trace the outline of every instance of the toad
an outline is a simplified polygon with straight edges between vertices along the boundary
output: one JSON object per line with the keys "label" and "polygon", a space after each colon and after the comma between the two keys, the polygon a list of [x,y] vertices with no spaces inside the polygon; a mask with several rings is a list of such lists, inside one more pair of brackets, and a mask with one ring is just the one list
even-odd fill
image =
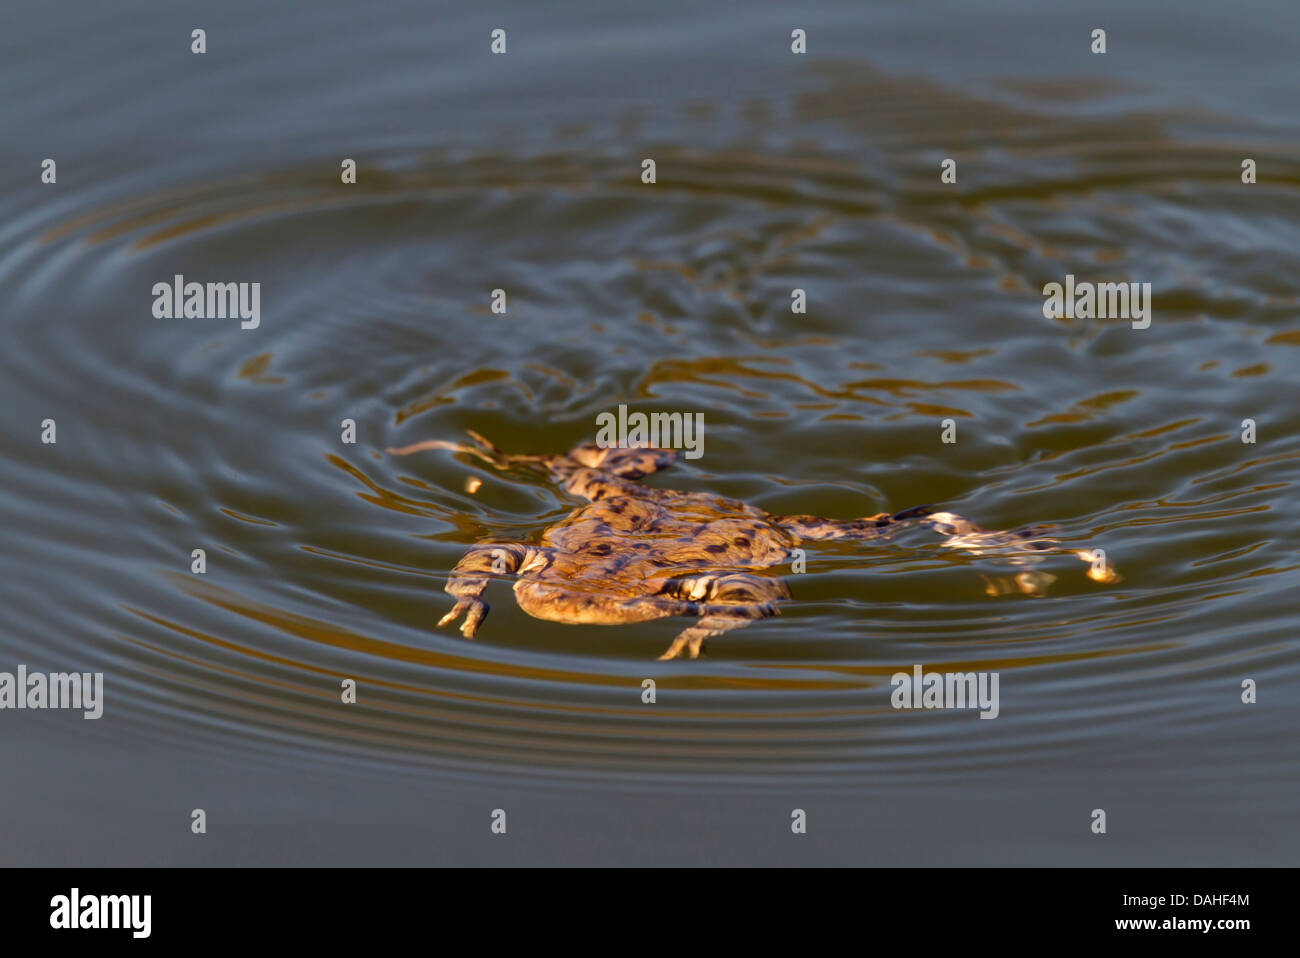
{"label": "toad", "polygon": [[[673,450],[645,447],[605,447],[588,441],[561,455],[511,455],[471,431],[472,444],[432,440],[386,451],[399,455],[442,448],[472,455],[498,468],[539,471],[569,494],[587,502],[547,530],[538,543],[486,542],[473,545],[452,571],[446,589],[457,602],[437,624],[441,627],[463,616],[460,632],[472,639],[490,609],[482,597],[490,579],[512,577],[519,608],[539,619],[563,623],[624,624],[681,615],[698,620],[676,637],[661,659],[700,656],[707,639],[778,613],[778,602],[792,598],[784,579],[763,572],[786,562],[801,543],[837,539],[882,539],[907,524],[923,524],[944,537],[942,545],[974,554],[1001,556],[1026,571],[989,583],[989,594],[1018,591],[1039,596],[1055,576],[1033,568],[1046,552],[1059,551],[1059,544],[1032,531],[986,531],[960,515],[923,506],[856,519],[773,514],[743,502],[710,494],[647,487],[636,482],[675,460]],[[1101,552],[1074,548],[1070,552],[1090,565],[1088,577],[1103,584],[1120,580]]]}

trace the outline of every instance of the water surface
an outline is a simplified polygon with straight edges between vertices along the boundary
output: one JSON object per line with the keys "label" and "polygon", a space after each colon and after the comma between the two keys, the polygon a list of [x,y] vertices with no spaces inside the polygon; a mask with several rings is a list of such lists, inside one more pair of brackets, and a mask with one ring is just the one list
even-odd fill
{"label": "water surface", "polygon": [[[6,763],[0,854],[5,863],[424,863],[1294,864],[1297,851],[1296,507],[1300,166],[1294,101],[1295,11],[1278,2],[1238,23],[1211,4],[1092,4],[1088,12],[1005,4],[656,5],[288,4],[11,6],[0,34],[6,100],[0,194],[0,488],[0,670],[103,670],[106,714],[0,712],[0,752]],[[477,642],[437,629],[447,572],[475,541],[535,541],[576,504],[550,486],[441,451],[394,459],[386,447],[477,430],[511,452],[558,452],[593,434],[596,414],[619,406],[705,414],[705,455],[649,482],[734,496],[771,510],[854,517],[932,501],[997,528],[1048,522],[1071,545],[1104,547],[1125,581],[1098,587],[1067,557],[1047,598],[987,596],[993,563],[943,550],[933,535],[814,546],[781,616],[716,639],[699,662],[655,662],[683,621],[605,628],[531,620],[498,584]],[[889,675],[914,665],[1000,673],[1001,716],[891,709]],[[262,322],[154,319],[151,287],[180,273],[192,280],[260,282]],[[1042,286],[1065,278],[1152,283],[1154,322],[1044,319]],[[1110,53],[1089,54],[1088,32],[1108,28]],[[508,55],[487,52],[494,26],[508,28]],[[788,52],[794,26],[809,30],[808,56]],[[511,816],[506,839],[488,832],[492,808]],[[189,834],[191,808],[208,812],[209,834]],[[808,836],[789,834],[794,807],[809,812]],[[208,30],[208,54],[188,52],[193,27]],[[958,159],[958,184],[938,182],[943,158]],[[1108,835],[1089,834],[1090,811],[1109,813]],[[342,158],[358,161],[357,185],[340,184]],[[58,160],[57,184],[38,182],[44,157]],[[1257,160],[1259,183],[1240,183],[1242,158]],[[342,679],[358,681],[357,704],[339,702]],[[488,309],[494,288],[508,290],[507,315]],[[658,183],[640,183],[642,158],[656,159]],[[790,312],[793,288],[808,291],[808,313]],[[1258,683],[1258,705],[1241,704],[1242,680]],[[44,419],[57,421],[57,444],[39,442]],[[194,548],[207,551],[207,573],[189,571]],[[1242,420],[1255,420],[1259,442],[1241,443]]]}

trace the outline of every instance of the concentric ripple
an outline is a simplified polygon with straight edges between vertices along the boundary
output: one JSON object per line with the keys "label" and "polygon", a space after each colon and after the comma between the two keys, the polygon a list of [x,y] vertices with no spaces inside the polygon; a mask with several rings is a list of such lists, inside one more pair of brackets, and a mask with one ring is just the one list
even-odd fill
{"label": "concentric ripple", "polygon": [[[283,763],[309,755],[486,773],[775,780],[797,768],[819,782],[947,780],[1049,756],[1104,753],[1125,727],[1239,721],[1234,697],[1206,691],[1265,670],[1295,679],[1297,409],[1278,398],[1296,380],[1300,167],[1278,149],[1269,182],[1243,198],[1231,171],[1242,145],[1188,140],[1136,116],[1124,123],[1066,119],[856,72],[750,119],[747,135],[708,146],[661,143],[657,185],[639,183],[637,154],[589,142],[509,152],[394,152],[362,161],[356,187],[341,186],[332,155],[152,191],[127,174],[97,184],[92,198],[13,210],[0,236],[0,298],[7,307],[5,490],[22,508],[5,530],[10,655],[34,663],[87,662],[111,674],[119,714],[160,750],[202,741]],[[1006,571],[913,534],[882,544],[827,543],[813,550],[782,616],[714,640],[704,661],[655,662],[681,622],[606,628],[553,625],[523,616],[500,585],[477,642],[437,629],[447,572],[470,544],[488,539],[533,541],[576,504],[554,488],[445,452],[390,458],[385,447],[476,430],[511,452],[558,452],[591,434],[596,414],[618,405],[706,414],[706,456],[649,482],[736,496],[775,511],[851,517],[935,501],[997,528],[1049,522],[1068,544],[1104,547],[1125,581],[1099,588],[1068,558],[1049,562],[1057,581],[1046,599],[990,597],[984,578]],[[1039,289],[1067,273],[1154,283],[1158,321],[1142,332],[1117,322],[1045,320]],[[915,715],[891,709],[889,676],[912,668],[1000,672],[1003,720],[982,724],[970,712]],[[262,324],[153,318],[151,287],[178,274],[199,281],[261,282]],[[917,125],[940,103],[964,121],[957,140],[985,162],[949,199],[934,192]],[[773,145],[783,109],[831,137],[832,146]],[[870,83],[878,110],[854,126],[859,84]],[[34,445],[31,423],[57,419],[57,446]],[[808,289],[809,313],[790,313],[791,288]],[[357,705],[339,703],[343,680],[358,682]],[[496,288],[509,293],[505,316],[488,309]],[[939,442],[943,419],[957,423],[958,443]],[[207,572],[191,573],[192,549],[206,550]],[[1267,441],[1240,442],[1247,417]],[[642,702],[643,680],[657,683],[656,703]]]}

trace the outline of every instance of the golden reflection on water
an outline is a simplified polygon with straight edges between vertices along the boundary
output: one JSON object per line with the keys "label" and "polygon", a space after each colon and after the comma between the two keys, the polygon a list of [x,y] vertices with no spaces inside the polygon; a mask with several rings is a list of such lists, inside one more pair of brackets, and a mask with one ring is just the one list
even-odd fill
{"label": "golden reflection on water", "polygon": [[[306,213],[388,206],[397,212],[470,196],[679,204],[707,211],[761,208],[750,228],[695,228],[670,249],[626,255],[623,270],[635,281],[655,288],[678,283],[765,321],[758,284],[806,266],[806,255],[851,277],[857,249],[901,236],[938,252],[936,282],[977,274],[983,289],[1028,304],[1033,334],[1093,344],[1107,325],[1037,319],[1039,271],[1092,262],[1127,273],[1145,240],[1129,244],[1106,231],[1111,223],[1071,240],[1048,213],[1067,223],[1091,213],[1137,224],[1144,199],[1173,199],[1193,184],[1209,197],[1245,146],[1173,139],[1166,128],[1179,117],[1064,117],[982,100],[914,77],[893,77],[865,67],[825,70],[826,89],[763,105],[749,116],[761,128],[784,122],[781,109],[838,125],[880,154],[880,159],[823,155],[815,147],[794,147],[789,156],[744,143],[703,148],[668,143],[656,153],[669,175],[651,200],[628,171],[626,156],[568,146],[526,158],[487,153],[455,160],[432,152],[402,170],[364,165],[358,187],[340,191],[331,160],[311,160],[274,173],[171,189],[104,206],[40,231],[40,242],[118,243],[127,252],[154,251],[260,220],[270,224]],[[166,582],[228,617],[233,637],[266,626],[287,642],[235,638],[124,602],[134,616],[178,641],[122,636],[147,657],[162,687],[231,698],[225,708],[254,713],[262,726],[473,757],[494,752],[522,756],[548,735],[558,749],[588,750],[586,759],[729,755],[727,743],[748,745],[762,759],[818,761],[848,737],[835,723],[889,714],[887,699],[846,703],[842,694],[879,688],[911,662],[808,661],[702,663],[695,671],[665,668],[611,655],[579,668],[577,655],[524,653],[430,634],[396,643],[242,596],[237,589],[166,573]],[[626,316],[581,315],[579,328],[597,336],[614,333],[629,318],[642,335],[662,344],[629,379],[627,399],[679,401],[700,392],[733,418],[753,420],[763,441],[803,411],[820,413],[817,423],[873,423],[956,417],[977,421],[1000,403],[1023,402],[1008,435],[1031,451],[1011,462],[989,457],[963,477],[976,500],[1010,477],[1011,495],[1061,493],[1063,483],[1092,487],[1174,471],[1180,453],[1243,452],[1232,427],[1214,416],[1179,414],[1166,423],[1148,425],[1140,408],[1161,398],[1158,382],[1118,388],[1102,380],[1071,391],[1044,389],[1027,374],[1017,381],[981,373],[1006,371],[1001,346],[956,347],[952,328],[941,339],[904,340],[901,353],[930,361],[925,375],[898,376],[893,359],[883,362],[858,315],[841,317],[835,332],[758,322],[734,329],[726,347],[701,346],[693,337],[715,332],[693,317],[631,301]],[[969,640],[958,622],[905,624],[939,633],[926,641],[956,658],[926,656],[926,669],[946,671],[1025,669],[1122,659],[1182,648],[1156,625],[1177,627],[1181,607],[1241,596],[1226,586],[1292,572],[1298,567],[1266,558],[1267,539],[1234,540],[1210,556],[1171,554],[1192,569],[1255,559],[1257,568],[1229,566],[1208,583],[1170,587],[1157,596],[1133,591],[1034,629],[996,632],[982,623],[970,657],[952,651]],[[600,395],[603,361],[638,351],[627,343],[594,347],[597,368],[566,367],[554,354],[461,368],[419,355],[428,374],[383,410],[391,424],[432,437],[452,412],[493,409],[514,399],[535,410],[550,389],[572,398]],[[327,449],[322,458],[364,505],[434,523],[413,523],[410,536],[463,545],[524,525],[539,529],[563,505],[540,493],[534,516],[495,514],[457,491],[409,474],[385,479],[390,465],[373,452],[362,465]],[[1265,501],[1219,508],[1220,502],[1281,492],[1291,481],[1264,481],[1191,500],[1168,487],[1126,491],[1094,515],[1085,509],[1073,533],[1188,527],[1217,531],[1279,510]],[[939,126],[951,147],[971,153],[995,146],[1013,162],[946,194],[933,190],[933,165],[915,149]],[[1300,344],[1300,330],[1249,329],[1272,361],[1223,356],[1195,368],[1239,389],[1279,374]],[[303,542],[294,548],[321,560],[409,577],[411,602],[440,602],[443,572]],[[1245,307],[1192,274],[1165,301],[1179,320],[1238,319]],[[234,366],[240,386],[294,386],[271,366],[282,359],[288,369],[295,353],[256,346]],[[771,477],[773,486],[867,493],[869,484],[847,455],[826,478]],[[1287,451],[1198,467],[1183,477],[1187,485],[1225,480],[1300,457]],[[662,689],[691,693],[651,712],[633,702],[644,672],[653,672]],[[1289,154],[1265,156],[1271,190],[1296,191],[1300,164]],[[1084,99],[1105,84],[1041,85],[1018,92],[1047,101]],[[301,534],[269,509],[267,516],[229,505],[215,507],[240,524]],[[340,719],[336,684],[355,678],[373,696],[356,714]],[[736,470],[781,472],[789,450],[779,446]],[[717,692],[783,693],[787,698],[756,708]],[[355,669],[314,664],[313,647],[355,657]],[[345,382],[313,389],[308,398],[354,400]],[[960,313],[971,288],[955,285],[944,308]],[[1040,646],[1036,652],[988,657],[989,647]],[[970,375],[948,379],[935,365],[970,366]],[[1112,648],[1082,647],[1095,634],[1124,643]],[[861,721],[852,733],[869,740],[882,726]],[[458,243],[455,230],[427,238],[429,244]],[[1271,308],[1295,306],[1296,296],[1269,296]],[[843,227],[880,226],[879,241]],[[154,497],[173,519],[187,512]],[[723,247],[727,256],[698,254],[700,248]]]}
{"label": "golden reflection on water", "polygon": [[[430,648],[419,648],[369,637],[315,619],[246,600],[215,585],[194,581],[187,576],[168,573],[169,578],[188,594],[207,603],[298,638],[378,658],[457,672],[480,673],[534,681],[624,688],[640,686],[641,676],[601,674],[546,666],[518,664],[469,655],[453,655]],[[663,679],[677,688],[716,690],[746,688],[783,690],[849,688],[854,686],[830,680],[820,682],[766,678],[759,679],[681,674]],[[202,641],[261,660],[318,672],[318,667],[192,630],[142,610],[132,609],[133,614]],[[453,695],[457,693],[366,678],[379,685],[436,696]],[[441,598],[439,593],[431,593],[431,598]],[[563,711],[568,705],[555,705]],[[340,674],[324,670],[323,674]]]}

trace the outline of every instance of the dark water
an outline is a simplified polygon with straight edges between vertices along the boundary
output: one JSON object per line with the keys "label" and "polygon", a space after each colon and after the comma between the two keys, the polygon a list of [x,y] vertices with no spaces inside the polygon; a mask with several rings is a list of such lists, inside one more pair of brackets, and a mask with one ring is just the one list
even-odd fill
{"label": "dark water", "polygon": [[[0,861],[7,863],[428,863],[1295,864],[1299,663],[1296,638],[1300,207],[1294,5],[1142,4],[727,4],[10,4],[1,12],[0,441],[0,670],[103,671],[104,718],[54,711],[0,711]],[[1064,558],[1047,598],[986,596],[992,563],[940,549],[936,536],[814,546],[781,616],[714,640],[699,662],[655,662],[682,620],[609,628],[531,620],[499,584],[476,643],[432,626],[450,604],[441,587],[467,545],[485,539],[534,541],[574,503],[555,489],[442,452],[393,459],[385,447],[477,430],[512,452],[558,452],[593,433],[596,414],[619,405],[705,415],[705,456],[651,482],[736,496],[771,510],[853,517],[934,501],[998,529],[1045,521],[1074,546],[1103,546],[1125,581],[1100,587]],[[892,710],[889,675],[912,667],[1000,673],[1001,716]],[[1154,321],[1044,319],[1042,286],[1066,277],[1152,283]],[[261,283],[261,322],[154,319],[151,287],[180,273],[190,280]],[[508,54],[489,54],[492,28],[508,29]],[[809,54],[789,53],[792,28],[808,30]],[[808,811],[808,835],[790,834],[791,808]],[[943,158],[958,160],[957,185],[938,182]],[[1088,52],[1096,26],[1108,29],[1108,54]],[[358,184],[340,184],[342,158],[358,161]],[[489,833],[492,809],[507,810],[508,835]],[[793,287],[808,290],[808,314],[790,313]],[[190,54],[192,28],[207,29],[208,53]],[[488,310],[492,289],[508,290],[507,315]],[[339,702],[343,678],[359,682],[357,705]],[[208,834],[190,834],[191,809],[207,811]],[[1092,809],[1107,810],[1108,834],[1090,834]],[[1257,160],[1259,183],[1241,184],[1242,158]],[[642,158],[656,159],[658,183],[640,183]],[[43,158],[57,160],[57,183],[39,182]],[[207,550],[207,574],[190,573],[194,548]],[[1242,680],[1257,682],[1258,704],[1241,703]],[[939,442],[944,418],[957,422],[958,442]],[[341,420],[356,421],[357,443],[340,442]]]}

